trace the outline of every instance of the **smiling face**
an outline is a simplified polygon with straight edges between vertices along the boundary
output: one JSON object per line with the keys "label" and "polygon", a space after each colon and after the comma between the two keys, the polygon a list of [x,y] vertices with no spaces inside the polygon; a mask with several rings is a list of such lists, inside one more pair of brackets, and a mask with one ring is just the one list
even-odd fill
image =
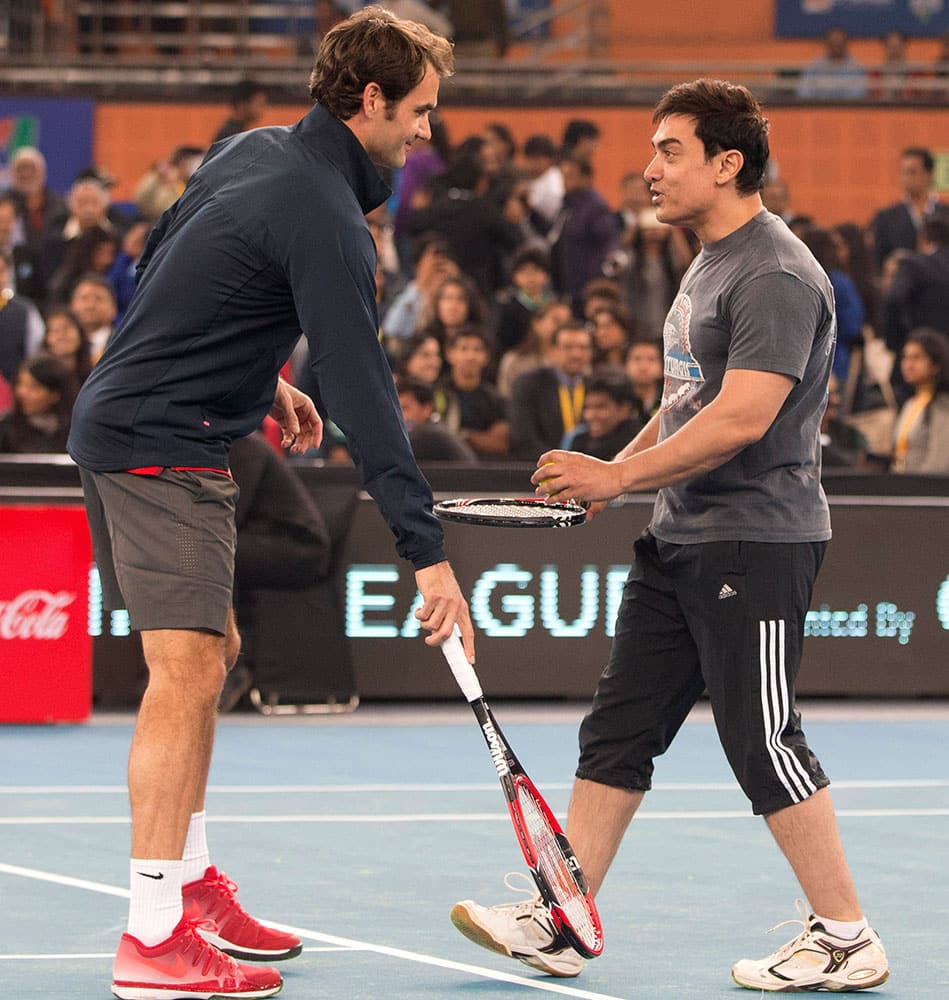
{"label": "smiling face", "polygon": [[49,388],[44,385],[31,375],[29,371],[21,369],[17,376],[14,391],[14,395],[21,412],[26,416],[39,416],[54,412],[60,397],[60,393]]}
{"label": "smiling face", "polygon": [[60,313],[52,315],[48,320],[45,341],[45,346],[49,353],[60,358],[74,356],[81,346],[81,336],[80,332],[67,315]]}
{"label": "smiling face", "polygon": [[436,106],[440,79],[435,69],[428,63],[422,79],[402,100],[389,104],[376,83],[367,84],[363,99],[364,120],[357,124],[351,120],[346,123],[356,131],[370,157],[378,164],[390,167],[404,166],[407,151],[417,139],[429,140],[431,136],[429,116]]}
{"label": "smiling face", "polygon": [[656,217],[660,222],[692,228],[697,231],[709,217],[715,207],[718,190],[716,180],[721,154],[716,154],[707,160],[703,143],[696,135],[694,121],[683,115],[670,115],[661,121],[652,139],[655,154],[643,174],[650,186],[651,200],[656,209]]}

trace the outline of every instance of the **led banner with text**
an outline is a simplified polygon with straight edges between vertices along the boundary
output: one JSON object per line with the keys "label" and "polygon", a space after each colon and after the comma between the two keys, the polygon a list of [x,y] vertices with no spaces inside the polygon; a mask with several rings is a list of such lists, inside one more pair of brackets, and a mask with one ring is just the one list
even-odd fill
{"label": "led banner with text", "polygon": [[949,30],[949,3],[945,0],[776,0],[775,19],[775,33],[778,38],[819,37],[832,27],[843,27],[853,37],[880,37],[888,30],[900,30],[910,37],[937,36]]}
{"label": "led banner with text", "polygon": [[[559,532],[446,525],[449,557],[469,598],[478,642],[478,667],[484,689],[495,695],[587,697],[605,663],[634,540],[649,521],[650,504],[636,503],[603,512],[593,523]],[[834,532],[807,619],[801,693],[905,695],[949,692],[949,508],[936,502],[931,506],[877,506],[861,502],[833,504]],[[449,696],[455,691],[435,652],[424,646],[414,614],[417,599],[413,574],[392,552],[392,537],[373,505],[364,502],[358,509],[345,559],[345,618],[360,690],[364,696],[399,697]]]}

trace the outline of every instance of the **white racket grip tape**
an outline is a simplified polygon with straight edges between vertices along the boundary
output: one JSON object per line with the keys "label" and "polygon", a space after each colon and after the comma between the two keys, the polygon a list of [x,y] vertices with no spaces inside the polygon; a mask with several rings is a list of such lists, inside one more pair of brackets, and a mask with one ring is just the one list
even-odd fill
{"label": "white racket grip tape", "polygon": [[458,684],[466,700],[470,703],[482,698],[482,690],[476,672],[468,661],[460,638],[456,633],[441,644],[441,649]]}

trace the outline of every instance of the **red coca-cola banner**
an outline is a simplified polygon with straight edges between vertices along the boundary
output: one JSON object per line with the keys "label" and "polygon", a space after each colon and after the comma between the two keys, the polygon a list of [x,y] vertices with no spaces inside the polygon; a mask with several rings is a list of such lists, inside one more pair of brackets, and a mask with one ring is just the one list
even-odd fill
{"label": "red coca-cola banner", "polygon": [[88,717],[91,707],[92,675],[92,645],[88,630],[88,577],[93,557],[83,507],[0,506],[0,722],[36,722],[79,721]]}

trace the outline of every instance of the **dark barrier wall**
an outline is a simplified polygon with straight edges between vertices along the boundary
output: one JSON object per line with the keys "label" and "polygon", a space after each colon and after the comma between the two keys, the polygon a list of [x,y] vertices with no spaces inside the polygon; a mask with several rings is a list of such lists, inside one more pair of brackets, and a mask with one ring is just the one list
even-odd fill
{"label": "dark barrier wall", "polygon": [[[808,616],[804,666],[799,687],[802,695],[949,696],[949,484],[946,480],[879,476],[826,479],[835,531]],[[628,568],[632,541],[648,523],[652,499],[638,496],[623,506],[607,510],[591,524],[565,531],[492,529],[447,525],[449,555],[470,601],[478,635],[478,668],[485,690],[496,696],[586,698],[592,691],[608,650],[612,624]],[[357,692],[361,698],[457,698],[457,691],[440,655],[423,643],[414,618],[415,587],[411,568],[396,557],[391,535],[370,499],[355,503],[338,572],[341,619],[351,647]],[[95,669],[100,703],[115,706],[134,703],[144,676],[136,638],[108,634],[124,627],[121,616],[103,622],[95,646]],[[67,465],[0,462],[0,502],[79,503],[76,470]],[[428,473],[440,496],[523,491],[528,476],[524,468],[480,468],[471,470],[433,469]],[[300,467],[300,476],[322,504],[349,511],[356,480],[350,471]],[[303,658],[305,670],[321,671],[318,648]],[[6,595],[0,562],[0,603]],[[0,544],[3,536],[3,509],[0,505]]]}

